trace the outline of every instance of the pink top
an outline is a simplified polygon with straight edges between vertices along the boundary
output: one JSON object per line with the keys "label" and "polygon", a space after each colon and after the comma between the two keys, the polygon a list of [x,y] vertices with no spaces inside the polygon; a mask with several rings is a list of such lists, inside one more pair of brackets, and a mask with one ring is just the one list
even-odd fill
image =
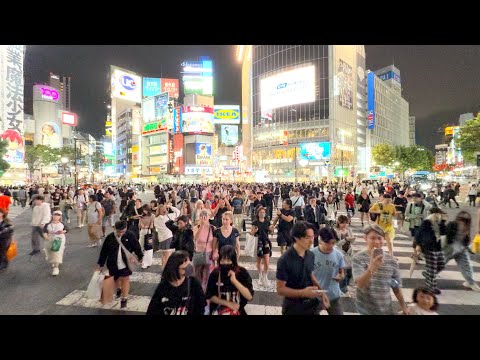
{"label": "pink top", "polygon": [[204,251],[205,249],[205,244],[207,240],[208,235],[207,252],[212,252],[213,236],[213,228],[211,232],[208,227],[203,226],[200,230],[199,234],[197,234],[197,237],[195,243],[195,250],[199,252]]}

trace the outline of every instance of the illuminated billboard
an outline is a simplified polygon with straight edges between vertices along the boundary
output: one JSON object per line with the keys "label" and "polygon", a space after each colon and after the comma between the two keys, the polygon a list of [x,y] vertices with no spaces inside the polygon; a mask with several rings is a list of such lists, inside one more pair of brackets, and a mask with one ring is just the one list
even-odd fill
{"label": "illuminated billboard", "polygon": [[155,101],[155,120],[159,121],[162,120],[166,120],[168,113],[168,93],[166,92],[161,94],[154,97]]}
{"label": "illuminated billboard", "polygon": [[314,161],[325,160],[329,160],[331,155],[331,146],[330,142],[316,142],[314,143],[304,143],[300,144],[300,160],[309,160]]}
{"label": "illuminated billboard", "polygon": [[166,125],[165,127],[165,122],[155,121],[153,122],[147,123],[142,126],[142,132],[141,130],[142,135],[149,135],[167,130]]}
{"label": "illuminated billboard", "polygon": [[170,79],[162,78],[161,81],[161,92],[167,92],[169,96],[169,97],[177,99],[179,98],[179,80],[177,79]]}
{"label": "illuminated billboard", "polygon": [[213,61],[205,57],[198,61],[186,61],[181,64],[183,76],[182,78],[184,85],[184,95],[193,94],[205,95],[209,96],[213,95]]}
{"label": "illuminated billboard", "polygon": [[202,107],[184,106],[181,115],[181,131],[184,133],[214,133],[213,114],[214,110],[210,107]]}
{"label": "illuminated billboard", "polygon": [[211,166],[212,164],[212,148],[211,144],[207,143],[196,143],[195,145],[196,165],[205,166]]}
{"label": "illuminated billboard", "polygon": [[70,126],[77,126],[77,115],[73,113],[62,111],[62,124]]}
{"label": "illuminated billboard", "polygon": [[142,101],[142,113],[143,123],[147,123],[151,122],[155,120],[155,106],[154,97],[147,97],[149,98],[144,98]]}
{"label": "illuminated billboard", "polygon": [[148,97],[158,95],[162,92],[161,87],[161,79],[159,78],[148,78],[144,77],[143,80],[143,97]]}
{"label": "illuminated billboard", "polygon": [[184,142],[183,135],[181,134],[175,134],[173,137],[173,173],[176,174],[183,174],[184,172],[184,161],[183,152]]}
{"label": "illuminated billboard", "polygon": [[62,138],[60,130],[60,127],[56,124],[52,122],[45,122],[42,126],[41,130],[41,134],[42,138],[41,143],[43,145],[50,146],[54,148],[60,148],[62,145]]}
{"label": "illuminated billboard", "polygon": [[185,175],[212,175],[213,173],[212,167],[191,166],[185,166]]}
{"label": "illuminated billboard", "polygon": [[11,164],[14,163],[23,163],[25,149],[24,145],[24,49],[24,45],[0,45],[0,128],[1,138],[7,141],[7,152],[4,157],[4,160]]}
{"label": "illuminated billboard", "polygon": [[297,104],[307,103],[315,101],[315,66],[312,65],[280,73],[261,80],[260,86],[261,96],[261,107],[262,111]]}
{"label": "illuminated billboard", "polygon": [[369,72],[367,76],[367,126],[369,130],[374,129],[375,123],[375,75],[373,72]]}
{"label": "illuminated billboard", "polygon": [[240,105],[214,105],[214,124],[240,124]]}
{"label": "illuminated billboard", "polygon": [[227,146],[234,146],[238,145],[239,136],[238,135],[238,125],[221,125],[221,135],[220,139],[221,143]]}
{"label": "illuminated billboard", "polygon": [[111,67],[111,96],[114,98],[140,103],[142,96],[142,78],[134,73],[112,66]]}

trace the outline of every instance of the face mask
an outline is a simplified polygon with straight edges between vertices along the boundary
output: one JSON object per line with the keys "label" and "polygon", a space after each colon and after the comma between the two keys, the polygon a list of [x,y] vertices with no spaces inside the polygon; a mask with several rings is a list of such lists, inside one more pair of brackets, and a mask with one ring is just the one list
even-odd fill
{"label": "face mask", "polygon": [[233,264],[220,264],[220,270],[222,274],[222,275],[226,276],[228,273],[232,268]]}
{"label": "face mask", "polygon": [[260,213],[258,216],[260,217],[258,218],[265,218],[265,214]]}

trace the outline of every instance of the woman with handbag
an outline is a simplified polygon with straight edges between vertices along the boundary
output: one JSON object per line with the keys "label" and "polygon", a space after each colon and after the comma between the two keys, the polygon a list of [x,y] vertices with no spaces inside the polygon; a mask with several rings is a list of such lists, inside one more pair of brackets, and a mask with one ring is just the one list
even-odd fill
{"label": "woman with handbag", "polygon": [[142,263],[142,269],[145,269],[151,266],[153,262],[153,233],[154,217],[148,204],[147,204],[142,207],[142,212],[141,216],[139,220],[139,226],[140,230],[139,235],[139,242],[141,247],[144,251],[144,255]]}
{"label": "woman with handbag", "polygon": [[210,268],[212,255],[213,235],[215,229],[209,222],[209,215],[208,211],[204,209],[200,214],[199,224],[194,226],[193,231],[195,246],[195,251],[193,257],[194,275],[201,283],[203,289],[206,289],[207,284],[210,273]]}
{"label": "woman with handbag", "polygon": [[52,275],[55,276],[59,275],[59,265],[63,263],[63,258],[65,247],[66,239],[65,235],[68,231],[67,227],[62,223],[62,213],[59,209],[53,212],[51,221],[45,225],[43,229],[45,242],[45,246],[44,251],[45,251],[46,259],[51,265],[52,269]]}
{"label": "woman with handbag", "polygon": [[107,265],[109,275],[105,279],[105,281],[112,276],[116,283],[117,291],[116,296],[118,299],[121,295],[121,308],[126,308],[128,295],[130,286],[129,277],[134,270],[135,266],[141,263],[143,259],[143,254],[139,242],[133,233],[127,230],[127,222],[120,220],[115,223],[115,231],[107,235],[101,249],[99,259],[97,263],[96,271],[102,271],[105,264]]}
{"label": "woman with handbag", "polygon": [[0,208],[0,270],[7,269],[9,262],[7,258],[7,251],[12,243],[13,231],[13,227],[11,223],[7,217],[7,212],[4,208]]}
{"label": "woman with handbag", "polygon": [[207,287],[206,296],[210,301],[210,315],[247,315],[245,307],[248,302],[253,300],[254,291],[251,276],[245,268],[238,265],[235,247],[230,245],[226,245],[221,248],[219,256],[219,266],[214,269],[209,277]]}
{"label": "woman with handbag", "polygon": [[[159,205],[157,211],[156,216],[154,220],[154,225],[156,229],[158,237],[159,245],[159,249],[162,253],[162,266],[167,263],[168,258],[171,254],[173,252],[170,247],[173,238],[173,234],[171,228],[173,223],[177,218],[180,214],[180,211],[175,207],[168,205]],[[169,211],[173,211],[171,213],[167,211],[167,207]]]}
{"label": "woman with handbag", "polygon": [[203,315],[206,304],[205,295],[198,280],[196,278],[186,275],[187,268],[190,264],[188,252],[183,251],[175,251],[169,258],[164,268],[161,281],[152,297],[147,310],[146,315]]}

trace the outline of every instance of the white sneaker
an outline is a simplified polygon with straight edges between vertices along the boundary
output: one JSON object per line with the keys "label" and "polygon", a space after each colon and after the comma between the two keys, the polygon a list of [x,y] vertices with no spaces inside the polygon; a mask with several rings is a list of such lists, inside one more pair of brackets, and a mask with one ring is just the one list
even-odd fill
{"label": "white sneaker", "polygon": [[258,280],[259,285],[263,287],[265,286],[264,283],[264,279],[263,274],[261,271],[259,274],[259,282]]}
{"label": "white sneaker", "polygon": [[52,276],[56,276],[59,275],[59,269],[58,267],[54,267],[52,271]]}
{"label": "white sneaker", "polygon": [[91,248],[97,246],[94,244],[91,244],[87,245],[87,248]]}
{"label": "white sneaker", "polygon": [[268,279],[268,273],[264,273],[263,278],[264,285],[265,287],[269,287],[270,285],[270,281]]}
{"label": "white sneaker", "polygon": [[472,285],[467,282],[464,282],[463,285],[464,287],[472,289],[473,291],[480,292],[480,287],[475,283]]}
{"label": "white sneaker", "polygon": [[70,223],[70,219],[69,220],[68,218],[67,223]]}

